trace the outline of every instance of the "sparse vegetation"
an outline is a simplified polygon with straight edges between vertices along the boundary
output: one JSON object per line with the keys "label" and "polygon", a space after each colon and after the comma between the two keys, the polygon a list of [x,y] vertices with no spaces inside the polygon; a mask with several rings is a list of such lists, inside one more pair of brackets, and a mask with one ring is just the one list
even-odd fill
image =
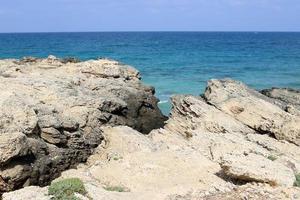
{"label": "sparse vegetation", "polygon": [[296,179],[294,183],[294,186],[299,187],[300,187],[300,173],[296,175],[295,174]]}
{"label": "sparse vegetation", "polygon": [[126,192],[129,190],[121,186],[107,186],[103,188],[108,191],[122,192]]}
{"label": "sparse vegetation", "polygon": [[65,179],[57,182],[51,183],[51,184],[48,189],[48,193],[49,195],[53,195],[52,200],[79,200],[75,195],[75,193],[78,193],[84,195],[87,193],[85,189],[84,185],[80,179],[76,178],[68,178],[70,179]]}
{"label": "sparse vegetation", "polygon": [[114,155],[113,160],[117,161],[123,159],[123,157],[121,156],[115,156]]}
{"label": "sparse vegetation", "polygon": [[274,161],[278,158],[277,157],[273,155],[269,155],[267,158],[272,161]]}

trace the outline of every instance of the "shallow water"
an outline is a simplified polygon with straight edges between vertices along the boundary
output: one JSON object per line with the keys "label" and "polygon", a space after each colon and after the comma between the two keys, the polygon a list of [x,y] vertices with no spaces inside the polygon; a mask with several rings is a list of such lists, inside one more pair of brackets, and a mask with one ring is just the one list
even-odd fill
{"label": "shallow water", "polygon": [[136,67],[142,73],[143,81],[155,87],[157,97],[161,100],[160,107],[166,115],[169,111],[171,105],[167,102],[172,94],[191,94],[198,95],[202,93],[208,79],[228,77],[242,81],[257,89],[272,87],[285,87],[300,88],[300,33],[225,32],[154,32],[118,32],[112,33],[107,32],[103,33],[36,33],[0,34],[0,58],[18,58],[26,56],[46,57],[50,54],[60,57],[70,56],[79,58],[83,60],[101,57],[108,57]]}

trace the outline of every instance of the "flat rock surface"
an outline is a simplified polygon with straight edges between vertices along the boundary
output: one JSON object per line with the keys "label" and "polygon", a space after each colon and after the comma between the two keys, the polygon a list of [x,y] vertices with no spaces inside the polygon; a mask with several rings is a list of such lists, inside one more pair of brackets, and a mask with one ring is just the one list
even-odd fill
{"label": "flat rock surface", "polygon": [[293,186],[295,179],[294,175],[293,170],[283,165],[284,164],[274,162],[262,156],[255,154],[251,154],[247,155],[225,155],[222,159],[221,166],[224,173],[228,176],[239,180],[248,181],[253,181],[265,183],[269,183],[270,185],[277,186],[279,185],[284,186]]}

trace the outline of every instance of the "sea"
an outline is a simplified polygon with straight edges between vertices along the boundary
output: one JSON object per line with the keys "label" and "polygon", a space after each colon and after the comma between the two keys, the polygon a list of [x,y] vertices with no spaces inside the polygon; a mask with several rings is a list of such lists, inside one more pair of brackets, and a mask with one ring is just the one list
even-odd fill
{"label": "sea", "polygon": [[143,83],[156,87],[156,96],[160,99],[159,106],[164,114],[168,114],[171,108],[170,97],[176,94],[186,94],[199,95],[204,92],[207,80],[211,79],[230,78],[242,81],[254,88],[259,89],[274,87],[287,87],[300,89],[300,32],[80,32],[76,33],[0,33],[0,59],[11,58],[21,58],[25,56],[46,57],[51,54],[60,57],[76,57],[82,60],[101,58],[110,58],[135,67],[141,72]]}

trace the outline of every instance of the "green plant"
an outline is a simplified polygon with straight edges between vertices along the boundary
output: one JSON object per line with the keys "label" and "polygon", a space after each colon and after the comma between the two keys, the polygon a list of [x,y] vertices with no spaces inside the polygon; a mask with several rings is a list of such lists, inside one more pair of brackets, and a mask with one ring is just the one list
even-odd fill
{"label": "green plant", "polygon": [[300,187],[300,173],[296,175],[295,174],[296,179],[294,183],[294,186],[299,187]]}
{"label": "green plant", "polygon": [[68,178],[70,179],[65,179],[60,181],[51,183],[51,184],[48,189],[48,194],[54,196],[50,199],[55,200],[78,200],[80,199],[75,196],[75,193],[78,193],[84,195],[87,193],[85,189],[84,185],[80,179],[76,178]]}
{"label": "green plant", "polygon": [[273,155],[269,155],[267,158],[272,161],[274,161],[278,158],[277,157]]}
{"label": "green plant", "polygon": [[114,159],[113,160],[117,161],[121,159],[123,159],[123,157],[121,155],[120,157],[116,156],[112,158]]}
{"label": "green plant", "polygon": [[126,192],[129,191],[125,188],[121,186],[107,186],[103,188],[108,191],[122,192]]}

